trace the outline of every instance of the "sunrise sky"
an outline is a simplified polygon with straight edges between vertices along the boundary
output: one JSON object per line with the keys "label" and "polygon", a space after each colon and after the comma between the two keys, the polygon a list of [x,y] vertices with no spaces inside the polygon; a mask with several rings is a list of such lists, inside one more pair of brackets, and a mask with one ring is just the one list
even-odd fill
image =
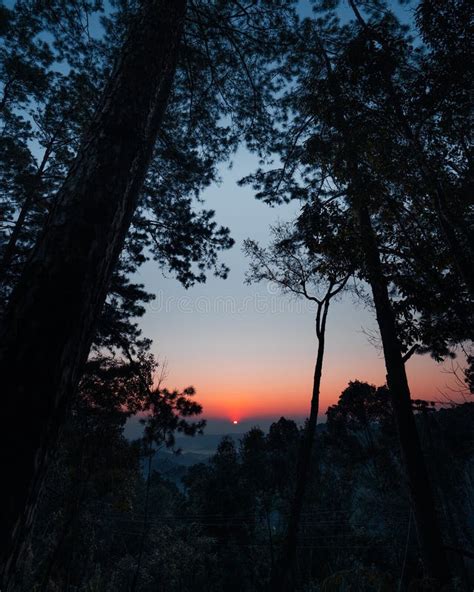
{"label": "sunrise sky", "polygon": [[[232,169],[221,167],[222,185],[209,188],[204,194],[205,207],[215,210],[218,223],[229,227],[236,243],[232,250],[224,253],[221,258],[232,270],[226,281],[210,277],[206,283],[186,290],[172,277],[166,277],[153,261],[145,265],[134,279],[143,283],[148,291],[157,295],[140,322],[144,335],[153,339],[153,352],[167,367],[165,386],[169,388],[183,388],[192,384],[197,390],[196,400],[204,405],[204,415],[208,420],[207,432],[243,431],[256,424],[265,427],[282,415],[302,420],[309,410],[316,343],[314,332],[314,312],[309,304],[282,296],[272,286],[243,284],[248,263],[241,251],[243,239],[252,238],[266,245],[269,239],[269,227],[273,222],[293,220],[298,211],[298,203],[272,208],[256,200],[250,187],[237,187],[237,180],[258,168],[257,158],[242,149],[235,157]],[[373,313],[349,294],[333,305],[329,313],[326,351],[321,394],[321,420],[328,405],[335,402],[349,380],[362,379],[378,385],[385,383],[385,370],[380,351],[369,337],[377,334]],[[454,397],[455,381],[449,371],[451,364],[438,365],[427,356],[414,356],[407,365],[412,396],[445,401],[445,396]],[[405,23],[412,22],[412,6],[402,6],[396,1],[393,8]],[[309,0],[299,0],[299,11],[303,17],[312,13]],[[342,19],[353,18],[347,3],[342,1],[339,10]]]}
{"label": "sunrise sky", "polygon": [[[222,258],[232,269],[226,281],[209,278],[208,283],[184,290],[175,279],[164,276],[154,263],[147,264],[136,278],[158,297],[150,304],[141,324],[145,335],[154,339],[153,351],[167,366],[166,387],[181,388],[192,384],[197,390],[196,399],[204,405],[204,416],[209,420],[207,432],[244,431],[257,423],[263,428],[282,415],[299,419],[304,418],[309,409],[316,342],[314,332],[314,313],[311,305],[281,295],[271,286],[263,284],[248,286],[243,283],[248,263],[241,251],[243,239],[250,237],[266,245],[269,239],[268,228],[273,222],[291,220],[299,209],[297,204],[272,208],[256,200],[251,189],[237,186],[236,181],[257,166],[257,159],[242,149],[237,155],[232,169],[223,168],[221,185],[205,192],[206,206],[215,210],[218,222],[229,226],[236,243],[233,249],[223,254]],[[327,345],[321,396],[321,414],[335,401],[349,380],[360,379],[379,385],[385,382],[384,366],[380,351],[369,336],[376,334],[373,312],[348,294],[329,311]],[[454,378],[448,372],[450,364],[438,365],[427,356],[414,356],[407,365],[413,397],[444,400],[443,393],[453,397]]]}

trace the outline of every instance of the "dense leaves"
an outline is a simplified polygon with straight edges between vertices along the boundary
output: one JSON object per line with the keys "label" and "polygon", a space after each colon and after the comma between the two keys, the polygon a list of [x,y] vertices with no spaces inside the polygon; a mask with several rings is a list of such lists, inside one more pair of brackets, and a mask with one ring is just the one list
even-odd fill
{"label": "dense leaves", "polygon": [[[146,467],[140,468],[140,446],[123,438],[123,415],[85,407],[77,410],[49,476],[42,503],[43,511],[35,532],[28,575],[24,589],[60,589],[66,581],[77,590],[128,591],[136,569],[149,481],[146,539],[140,569],[139,590],[234,591],[264,590],[274,558],[283,540],[295,474],[295,460],[303,432],[293,421],[282,418],[265,433],[256,426],[237,439],[225,437],[207,463],[190,466],[182,480],[169,481],[160,472],[170,468],[157,458],[148,480]],[[343,391],[338,402],[328,410],[326,425],[320,428],[317,439],[318,455],[314,458],[299,538],[295,590],[325,589],[368,591],[397,589],[397,578],[412,588],[423,585],[414,526],[399,457],[396,451],[396,435],[391,419],[388,390],[355,380]],[[472,548],[471,487],[473,450],[472,431],[473,411],[471,403],[461,407],[417,412],[417,419],[426,455],[439,459],[430,466],[445,521],[447,545]],[[106,383],[85,387],[89,394],[103,392]]]}
{"label": "dense leaves", "polygon": [[[207,462],[190,467],[182,480],[168,481],[160,471],[160,454],[179,454],[177,436],[201,436],[205,426],[192,386],[181,391],[165,388],[157,374],[157,364],[137,323],[153,297],[132,276],[149,259],[187,288],[205,281],[209,272],[225,280],[229,271],[218,256],[234,244],[228,228],[218,225],[203,199],[204,190],[219,180],[219,168],[242,143],[259,155],[260,167],[241,181],[253,185],[257,198],[275,206],[295,199],[302,205],[297,221],[273,227],[273,243],[268,249],[249,239],[243,247],[252,260],[248,281],[274,281],[284,292],[310,299],[316,306],[316,335],[323,342],[328,301],[350,283],[367,303],[366,284],[371,286],[380,327],[384,322],[375,292],[387,291],[386,311],[394,316],[394,346],[402,364],[413,354],[429,353],[438,361],[461,355],[467,362],[456,374],[462,393],[473,392],[474,272],[471,127],[472,67],[472,9],[466,0],[419,1],[409,26],[401,21],[393,4],[382,0],[348,0],[351,15],[342,22],[339,1],[313,1],[314,16],[299,21],[293,1],[188,0],[176,72],[145,181],[97,323],[93,346],[42,492],[41,507],[17,585],[19,591],[239,591],[275,590],[275,570],[294,512],[295,491],[300,491],[291,585],[295,591],[434,590],[437,583],[424,578],[427,567],[414,489],[406,486],[407,448],[399,450],[406,424],[396,420],[399,399],[388,367],[389,389],[353,380],[327,412],[327,423],[316,431],[322,352],[310,418],[303,427],[283,417],[266,432],[255,426],[239,440],[225,436]],[[0,7],[0,315],[47,224],[59,190],[67,177],[124,41],[130,33],[144,3],[133,0],[16,1]],[[433,488],[432,518],[440,517],[443,553],[448,553],[453,589],[466,590],[474,545],[472,485],[472,403],[437,410],[435,403],[409,400],[407,417],[415,416],[411,433],[421,438],[418,468],[426,461]],[[138,415],[144,434],[136,443],[125,438],[126,429]],[[372,245],[379,277],[376,286],[368,243]],[[307,471],[301,472],[303,450],[307,450]]]}

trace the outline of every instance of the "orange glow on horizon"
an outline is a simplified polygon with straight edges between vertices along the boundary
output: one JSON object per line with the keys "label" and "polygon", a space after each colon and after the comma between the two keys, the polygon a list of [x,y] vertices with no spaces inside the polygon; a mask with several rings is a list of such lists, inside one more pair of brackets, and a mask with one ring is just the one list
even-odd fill
{"label": "orange glow on horizon", "polygon": [[[204,373],[201,369],[193,368],[196,372],[182,371],[189,379],[194,373],[194,382],[189,381],[196,389],[196,401],[203,405],[203,417],[210,419],[226,419],[235,426],[243,421],[261,418],[297,417],[302,418],[309,415],[313,379],[311,366],[303,369],[302,365],[274,368],[271,373],[262,363],[262,367],[249,369],[244,373],[240,373],[234,368],[223,366],[214,366],[212,373]],[[319,415],[322,420],[329,405],[335,404],[350,380],[361,380],[379,386],[385,383],[385,370],[382,358],[376,358],[371,365],[361,363],[358,367],[352,367],[343,360],[337,364],[328,358],[323,374],[319,408]],[[411,359],[407,367],[412,397],[431,400],[441,400],[440,387],[450,382],[441,366],[434,366],[434,362],[426,356]],[[177,373],[168,380],[175,384],[180,382]]]}
{"label": "orange glow on horizon", "polygon": [[[233,357],[220,358],[211,364],[198,363],[194,358],[191,364],[183,363],[175,366],[167,377],[167,384],[172,388],[193,385],[196,390],[195,400],[203,406],[202,418],[212,420],[223,420],[235,425],[266,419],[278,420],[282,416],[301,420],[309,415],[313,383],[314,361],[311,357],[288,359],[283,363],[278,363],[269,356],[264,355],[258,360],[254,356],[237,365]],[[351,380],[360,380],[379,386],[385,384],[386,376],[385,364],[381,356],[374,356],[373,350],[367,347],[368,353],[361,349],[359,360],[344,356],[327,355],[323,370],[319,408],[319,418],[323,421],[328,407],[337,403],[340,395]],[[436,401],[445,401],[442,394],[448,392],[453,378],[446,373],[446,368],[437,364],[428,356],[416,356],[407,363],[407,371],[412,398]]]}

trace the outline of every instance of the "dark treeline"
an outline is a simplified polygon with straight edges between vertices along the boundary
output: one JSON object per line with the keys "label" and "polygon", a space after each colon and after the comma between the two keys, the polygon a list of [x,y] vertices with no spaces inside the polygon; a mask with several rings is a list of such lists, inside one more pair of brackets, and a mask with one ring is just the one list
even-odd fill
{"label": "dark treeline", "polygon": [[[473,392],[474,260],[472,181],[472,5],[466,0],[421,0],[411,5],[411,22],[401,22],[396,4],[382,0],[314,1],[312,17],[300,18],[301,4],[286,0],[30,0],[18,0],[0,4],[0,369],[2,397],[1,460],[6,483],[0,490],[2,590],[131,590],[471,590],[473,585],[472,478],[472,411],[470,403],[441,410],[412,399],[405,366],[415,355],[430,355],[438,362],[455,358],[455,377],[464,396]],[[192,387],[179,391],[165,389],[163,371],[136,322],[153,296],[131,277],[149,259],[188,288],[212,274],[225,280],[228,271],[218,254],[234,245],[228,228],[219,226],[203,202],[202,191],[219,180],[219,166],[229,161],[240,145],[257,154],[258,166],[240,181],[253,187],[257,198],[273,206],[296,200],[300,207],[297,219],[271,229],[272,243],[265,248],[249,238],[243,245],[250,262],[248,282],[272,281],[283,291],[313,303],[317,348],[313,385],[308,387],[308,419],[303,429],[282,418],[266,435],[254,428],[238,444],[224,439],[210,463],[190,469],[180,490],[152,470],[156,451],[175,448],[175,434],[197,435],[206,427]],[[325,339],[333,301],[348,292],[375,312],[388,383],[379,389],[353,382],[329,411],[326,427],[318,429],[319,395],[324,385]],[[122,435],[126,420],[137,413],[143,418],[143,439],[131,444]]]}
{"label": "dark treeline", "polygon": [[[124,415],[109,409],[92,409],[85,404],[76,410],[63,439],[62,446],[48,474],[29,551],[22,590],[162,591],[266,591],[276,554],[284,542],[294,491],[296,461],[305,430],[284,417],[274,423],[266,434],[256,426],[238,440],[224,437],[208,463],[191,466],[177,485],[153,470],[148,474],[146,442],[128,442],[123,436]],[[316,436],[317,458],[313,458],[301,515],[292,590],[394,591],[410,585],[410,590],[429,590],[423,572],[415,525],[397,442],[388,390],[355,380],[340,396],[338,403],[329,408],[326,421]],[[474,404],[436,411],[430,403],[414,401],[416,419],[424,451],[430,461],[429,468],[444,529],[454,538],[445,540],[448,549],[472,549],[474,541],[472,485]],[[103,383],[85,387],[87,398],[102,395]],[[462,570],[462,557],[454,550],[450,556],[452,565]],[[158,436],[157,446],[165,441]]]}

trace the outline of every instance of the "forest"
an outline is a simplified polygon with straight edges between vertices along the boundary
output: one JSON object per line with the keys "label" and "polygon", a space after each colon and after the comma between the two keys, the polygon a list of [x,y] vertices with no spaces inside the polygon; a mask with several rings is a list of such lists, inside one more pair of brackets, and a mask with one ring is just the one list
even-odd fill
{"label": "forest", "polygon": [[[0,2],[0,368],[2,398],[0,441],[3,481],[0,491],[0,592],[471,592],[474,587],[474,218],[471,134],[474,67],[472,2],[459,0],[5,0]],[[224,284],[232,270],[225,255],[238,249],[246,261],[245,285],[272,285],[280,297],[303,302],[310,306],[314,351],[303,420],[268,410],[273,419],[268,429],[256,424],[240,434],[225,435],[197,462],[179,464],[185,443],[207,437],[206,391],[171,385],[145,321],[155,296],[140,278],[142,270],[152,268],[189,291],[214,277]],[[342,355],[337,371],[346,384],[328,407],[321,403],[328,386],[328,342],[347,338],[332,333],[331,315],[343,298],[364,308],[374,320],[373,356],[383,361],[385,382],[375,383],[346,369]],[[277,214],[291,204],[297,214],[263,229],[266,242],[249,237],[239,245],[232,235],[232,215],[223,225],[206,198],[230,165],[240,170],[238,185]],[[406,370],[418,357],[449,366],[454,387],[442,401],[434,391],[418,399]],[[191,336],[181,324],[174,331],[183,342]],[[243,150],[253,158],[238,162]]]}

